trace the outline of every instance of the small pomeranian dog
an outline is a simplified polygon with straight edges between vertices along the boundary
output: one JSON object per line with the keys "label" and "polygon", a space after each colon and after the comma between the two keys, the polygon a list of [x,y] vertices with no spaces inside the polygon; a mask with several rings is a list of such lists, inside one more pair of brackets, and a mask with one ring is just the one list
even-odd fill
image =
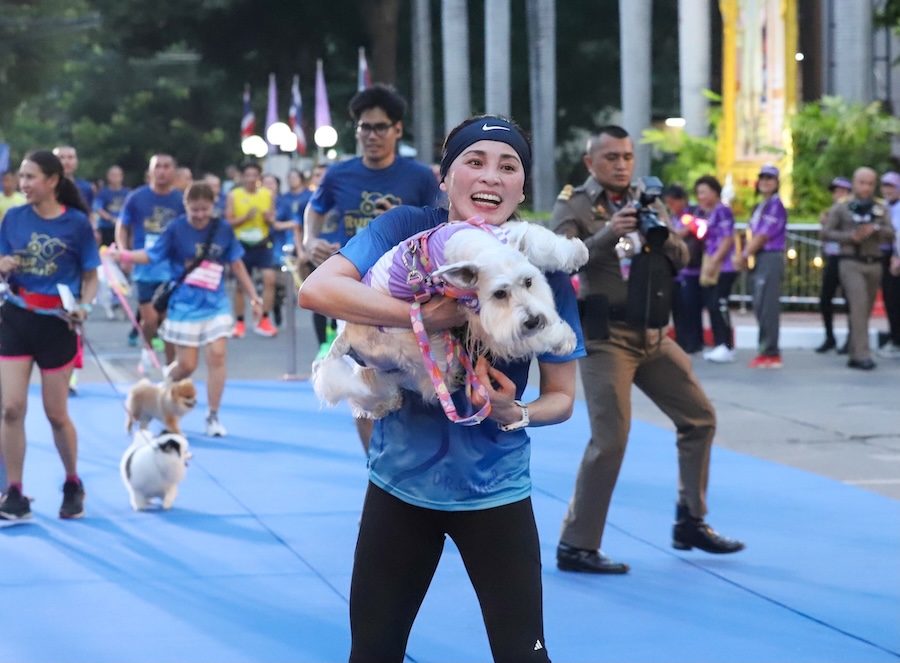
{"label": "small pomeranian dog", "polygon": [[155,437],[145,430],[137,430],[134,435],[133,442],[124,453],[120,463],[121,476],[130,496],[130,502],[135,511],[144,511],[155,497],[160,499],[164,510],[170,509],[178,493],[179,485],[185,478],[188,461],[192,456],[187,439],[182,435],[166,431]]}
{"label": "small pomeranian dog", "polygon": [[135,423],[143,430],[147,429],[150,421],[155,418],[163,422],[166,431],[181,434],[179,423],[181,418],[195,407],[197,394],[192,380],[188,378],[169,384],[154,384],[145,378],[139,381],[130,389],[125,404],[128,414],[126,422],[126,431],[130,434]]}

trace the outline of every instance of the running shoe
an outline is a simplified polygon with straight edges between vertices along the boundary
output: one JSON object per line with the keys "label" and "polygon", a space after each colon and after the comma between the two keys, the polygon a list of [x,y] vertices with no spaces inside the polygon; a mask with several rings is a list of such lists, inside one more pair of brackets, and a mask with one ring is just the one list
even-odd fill
{"label": "running shoe", "polygon": [[729,349],[726,345],[722,344],[703,354],[704,360],[716,363],[731,363],[735,361],[735,350]]}
{"label": "running shoe", "polygon": [[63,490],[63,500],[59,512],[60,519],[76,519],[81,518],[84,514],[84,506],[85,492],[83,486],[80,481],[68,480],[64,483]]}
{"label": "running shoe", "polygon": [[225,428],[218,420],[217,415],[211,413],[206,419],[206,423],[205,432],[207,437],[223,437],[227,435],[227,432]]}
{"label": "running shoe", "polygon": [[759,355],[748,363],[749,368],[768,369],[780,369],[784,366],[780,356],[771,356]]}
{"label": "running shoe", "polygon": [[32,518],[32,513],[30,507],[30,499],[22,494],[20,489],[16,486],[10,486],[5,494],[0,497],[0,519],[7,521],[20,521],[27,520]]}
{"label": "running shoe", "polygon": [[242,338],[245,336],[246,330],[245,322],[239,319],[235,324],[233,334],[233,338]]}
{"label": "running shoe", "polygon": [[268,317],[263,317],[260,321],[254,328],[254,333],[266,337],[273,337],[277,335],[278,331],[272,324]]}

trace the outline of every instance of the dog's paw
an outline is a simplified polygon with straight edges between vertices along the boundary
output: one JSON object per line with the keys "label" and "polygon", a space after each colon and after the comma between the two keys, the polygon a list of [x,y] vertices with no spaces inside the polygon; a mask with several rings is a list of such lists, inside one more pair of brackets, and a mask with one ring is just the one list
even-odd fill
{"label": "dog's paw", "polygon": [[562,267],[563,270],[571,273],[576,271],[586,264],[589,258],[589,253],[588,249],[582,240],[577,238],[573,238],[569,241],[571,245],[571,251]]}

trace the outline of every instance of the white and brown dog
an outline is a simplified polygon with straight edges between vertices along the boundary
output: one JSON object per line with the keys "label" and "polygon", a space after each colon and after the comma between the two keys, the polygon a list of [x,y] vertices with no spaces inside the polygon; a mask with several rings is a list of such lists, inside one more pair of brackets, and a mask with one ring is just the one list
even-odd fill
{"label": "white and brown dog", "polygon": [[[477,219],[447,223],[410,238],[385,254],[362,280],[374,288],[410,302],[421,291],[454,295],[466,303],[469,332],[469,352],[507,359],[522,359],[547,352],[564,356],[576,347],[576,333],[557,313],[553,294],[543,272],[561,270],[572,273],[588,261],[588,250],[580,240],[562,237],[537,224],[510,221],[497,228],[483,224]],[[414,332],[407,328],[384,330],[374,326],[348,323],[334,342],[328,355],[313,365],[312,383],[319,399],[330,406],[346,399],[356,417],[380,418],[402,406],[402,388],[418,392],[427,400],[436,401],[437,395]],[[455,360],[449,367],[445,352],[437,351],[434,358],[451,394],[464,383],[465,372]],[[444,346],[441,332],[428,334],[430,347],[438,349]],[[347,355],[355,355],[364,365],[355,362]]]}
{"label": "white and brown dog", "polygon": [[170,509],[178,493],[179,485],[185,478],[188,461],[192,456],[187,439],[179,434],[165,431],[154,438],[147,430],[139,429],[135,433],[132,443],[124,453],[120,463],[120,471],[122,479],[129,493],[132,507],[137,511],[144,511],[153,499],[160,499],[164,510]]}
{"label": "white and brown dog", "polygon": [[181,418],[195,407],[197,395],[195,386],[190,378],[167,384],[153,384],[144,377],[131,388],[127,396],[125,405],[128,415],[126,421],[126,430],[129,434],[137,422],[141,430],[146,430],[151,420],[156,419],[162,421],[166,430],[181,434],[179,423]]}

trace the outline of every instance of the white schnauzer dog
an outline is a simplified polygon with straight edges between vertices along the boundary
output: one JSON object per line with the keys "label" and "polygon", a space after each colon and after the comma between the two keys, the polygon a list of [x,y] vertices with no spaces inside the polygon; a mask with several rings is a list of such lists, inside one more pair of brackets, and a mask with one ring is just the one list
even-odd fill
{"label": "white schnauzer dog", "polygon": [[[588,261],[588,251],[580,239],[568,239],[534,223],[510,221],[496,228],[474,219],[444,224],[408,239],[385,254],[362,280],[379,291],[410,301],[426,299],[433,292],[455,297],[467,305],[468,337],[464,350],[473,356],[489,353],[494,357],[508,360],[528,358],[546,352],[564,356],[574,350],[577,341],[575,332],[557,313],[554,297],[543,272],[562,270],[571,274]],[[407,328],[384,329],[374,326],[348,323],[336,338],[327,356],[313,365],[312,383],[319,399],[330,406],[347,399],[355,417],[381,418],[402,406],[402,388],[420,393],[425,401],[437,402],[438,398],[431,372],[426,364],[415,332]],[[452,352],[437,352],[433,360],[451,394],[465,383],[466,369]],[[443,332],[427,334],[430,348],[446,348],[447,338]]]}

